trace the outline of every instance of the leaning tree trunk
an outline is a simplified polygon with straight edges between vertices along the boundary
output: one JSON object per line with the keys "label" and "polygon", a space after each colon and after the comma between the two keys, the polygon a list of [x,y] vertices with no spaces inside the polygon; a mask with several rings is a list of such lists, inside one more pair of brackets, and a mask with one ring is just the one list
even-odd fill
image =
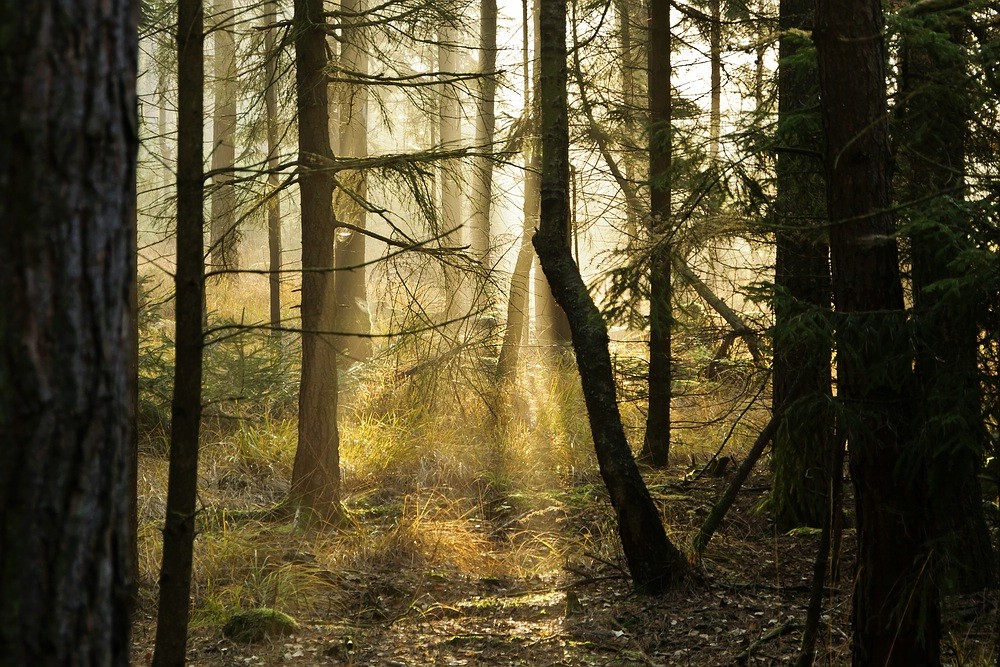
{"label": "leaning tree trunk", "polygon": [[900,278],[890,188],[890,157],[885,86],[882,13],[879,0],[818,0],[814,35],[817,47],[827,161],[827,189],[837,341],[838,399],[850,446],[850,462],[857,509],[858,560],[853,609],[853,664],[859,667],[939,665],[940,612],[937,594],[930,577],[934,570],[928,539],[927,497],[923,487],[925,453],[916,450],[913,432],[913,379],[907,321]]}
{"label": "leaning tree trunk", "polygon": [[[898,151],[904,183],[904,213],[909,221],[914,307],[917,325],[915,366],[924,418],[919,436],[921,445],[934,453],[940,463],[928,469],[935,533],[939,546],[944,587],[966,593],[987,588],[993,581],[993,551],[985,518],[979,481],[987,435],[982,425],[981,398],[978,381],[976,312],[983,300],[969,287],[961,255],[972,247],[967,235],[970,225],[963,204],[966,131],[971,116],[963,37],[963,19],[948,14],[931,12],[907,27],[902,40]],[[962,287],[947,288],[948,283]]]}
{"label": "leaning tree trunk", "polygon": [[671,340],[673,323],[671,273],[672,237],[671,212],[671,162],[672,158],[671,117],[671,44],[669,3],[655,1],[650,5],[648,73],[649,113],[649,162],[650,208],[649,231],[653,247],[650,262],[649,287],[650,292],[648,398],[648,412],[641,458],[656,466],[663,467],[668,463],[671,432],[670,415],[672,388]]}
{"label": "leaning tree trunk", "polygon": [[203,3],[196,0],[184,0],[178,7],[178,97],[177,256],[175,308],[176,317],[174,390],[172,410],[169,473],[156,638],[152,665],[158,667],[171,667],[185,663],[195,525],[199,436],[201,419],[202,323],[204,297],[203,128]]}
{"label": "leaning tree trunk", "polygon": [[780,26],[778,88],[778,121],[774,223],[776,252],[773,303],[775,322],[773,344],[773,413],[786,415],[774,439],[771,513],[779,532],[802,526],[823,527],[829,506],[831,449],[834,445],[831,399],[831,343],[828,331],[828,313],[831,301],[822,160],[808,153],[819,142],[818,91],[815,61],[807,56],[810,45],[802,35],[813,28],[814,0],[782,0],[779,7]]}
{"label": "leaning tree trunk", "polygon": [[335,221],[332,208],[332,177],[322,169],[332,161],[330,142],[326,69],[328,62],[324,27],[323,0],[295,0],[293,18],[296,54],[296,91],[299,126],[299,184],[301,204],[302,262],[301,316],[302,320],[302,358],[299,400],[298,444],[292,473],[291,500],[313,518],[325,522],[336,521],[340,515],[339,435],[337,428],[337,354],[333,332],[335,327],[333,257]]}
{"label": "leaning tree trunk", "polygon": [[602,317],[587,290],[567,243],[567,222],[569,215],[569,192],[566,45],[566,3],[562,0],[541,0],[541,45],[542,171],[540,224],[533,241],[554,294],[568,317],[600,470],[617,516],[619,534],[630,572],[637,590],[653,593],[661,591],[680,580],[687,568],[685,558],[667,538],[657,509],[651,498],[634,461],[621,422],[608,344],[608,333]]}
{"label": "leaning tree trunk", "polygon": [[137,130],[136,80],[138,3],[127,0],[60,3],[2,1],[0,5],[0,206],[0,567],[0,663],[12,665],[128,665],[130,648],[129,463],[133,431],[129,374],[136,337],[131,308],[134,280]]}

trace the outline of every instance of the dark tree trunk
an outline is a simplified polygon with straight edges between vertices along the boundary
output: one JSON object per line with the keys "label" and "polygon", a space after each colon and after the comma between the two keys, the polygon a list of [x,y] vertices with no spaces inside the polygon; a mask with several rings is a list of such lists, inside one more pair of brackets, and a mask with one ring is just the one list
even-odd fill
{"label": "dark tree trunk", "polygon": [[961,19],[953,15],[928,13],[906,27],[901,49],[901,126],[897,134],[904,187],[904,211],[909,223],[914,301],[917,328],[915,365],[923,418],[918,442],[936,462],[927,468],[929,489],[945,589],[967,592],[984,589],[993,582],[993,553],[985,520],[979,478],[986,443],[980,408],[981,401],[977,375],[977,338],[976,311],[982,299],[964,285],[959,289],[942,289],[942,280],[961,285],[965,274],[960,257],[972,247],[967,234],[969,223],[963,210],[965,139],[970,111]]}
{"label": "dark tree trunk", "polygon": [[[366,238],[364,233],[343,227],[336,231],[335,264],[337,268],[335,279],[337,318],[337,332],[355,334],[338,336],[336,344],[348,364],[367,360],[372,354],[371,326],[368,307],[365,261],[366,253]],[[339,109],[340,133],[340,151],[345,157],[363,158],[368,156],[368,89],[362,84],[342,85]],[[342,20],[341,65],[347,72],[368,73],[368,56],[364,49],[363,29],[358,25],[364,21],[364,3],[360,0],[344,0],[341,6],[346,15]],[[358,229],[365,229],[367,222],[367,212],[361,202],[367,200],[367,177],[362,169],[340,174],[340,178],[350,193],[341,192],[338,198],[338,218]]]}
{"label": "dark tree trunk", "polygon": [[671,162],[672,158],[671,119],[671,44],[669,2],[654,2],[650,3],[648,74],[649,111],[649,157],[650,211],[649,230],[653,247],[650,265],[650,324],[648,391],[648,412],[641,458],[656,466],[662,467],[668,464],[671,432],[670,413],[672,390],[671,342],[673,319],[672,310],[671,261],[672,250],[671,199]]}
{"label": "dark tree trunk", "polygon": [[302,366],[299,399],[299,440],[294,461],[291,488],[292,501],[320,521],[334,521],[340,516],[339,435],[337,429],[337,404],[338,396],[335,321],[333,258],[335,220],[332,208],[332,178],[319,166],[332,160],[328,121],[328,98],[326,77],[327,57],[322,0],[295,0],[293,22],[295,35],[297,102],[299,126],[299,184],[301,201],[302,257]]}
{"label": "dark tree trunk", "polygon": [[776,164],[775,237],[776,246],[773,359],[773,412],[785,414],[775,438],[773,456],[774,477],[771,507],[776,526],[782,532],[798,526],[822,527],[828,508],[833,422],[830,412],[831,382],[831,344],[828,331],[828,313],[831,298],[822,167],[821,159],[810,157],[807,151],[817,145],[820,133],[818,107],[819,95],[815,62],[804,62],[808,46],[801,34],[813,28],[814,0],[782,0],[779,7],[781,32],[779,44],[777,160]]}
{"label": "dark tree trunk", "polygon": [[566,75],[566,3],[562,0],[541,0],[541,66],[542,150],[541,214],[539,227],[533,241],[556,299],[562,306],[568,318],[600,469],[617,516],[619,533],[627,563],[636,588],[647,593],[660,592],[679,580],[687,569],[684,557],[667,538],[657,509],[638,471],[622,427],[608,346],[608,333],[602,317],[589,294],[567,244],[567,224],[569,209],[568,129]]}
{"label": "dark tree trunk", "polygon": [[271,334],[277,338],[281,335],[281,278],[282,256],[281,204],[278,192],[279,180],[277,171],[279,164],[279,136],[277,98],[277,88],[278,84],[277,63],[278,54],[275,35],[278,6],[277,1],[271,0],[264,5],[265,48],[266,52],[266,84],[265,97],[267,136],[268,166],[269,171],[268,180],[267,223],[269,256],[269,301]]}
{"label": "dark tree trunk", "polygon": [[818,1],[814,34],[817,46],[827,158],[828,202],[837,347],[838,397],[848,438],[857,512],[858,560],[853,609],[853,663],[859,667],[939,665],[940,614],[928,549],[927,500],[923,487],[923,456],[915,449],[912,422],[913,379],[891,204],[889,143],[886,116],[882,12],[878,0]]}
{"label": "dark tree trunk", "polygon": [[197,0],[182,0],[178,7],[178,88],[177,267],[175,277],[175,371],[171,426],[169,474],[157,625],[153,662],[155,667],[171,667],[185,664],[196,503],[199,436],[201,417],[202,345],[202,322],[204,290],[203,203],[203,87],[204,83],[203,46],[203,3]]}
{"label": "dark tree trunk", "polygon": [[131,311],[134,277],[137,127],[136,75],[138,3],[127,1],[58,3],[2,1],[0,5],[0,236],[0,647],[0,663],[12,665],[128,665],[130,628],[129,471],[134,425],[131,415],[130,374],[136,335]]}

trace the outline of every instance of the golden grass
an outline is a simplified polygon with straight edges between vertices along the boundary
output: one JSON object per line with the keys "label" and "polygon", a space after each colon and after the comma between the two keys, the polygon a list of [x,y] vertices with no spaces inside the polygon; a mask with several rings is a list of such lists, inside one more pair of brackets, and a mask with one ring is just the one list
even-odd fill
{"label": "golden grass", "polygon": [[[474,354],[434,368],[432,374],[399,374],[419,361],[411,358],[379,359],[346,380],[339,420],[344,502],[350,521],[336,532],[302,532],[290,517],[277,520],[265,512],[286,496],[297,438],[295,410],[261,411],[236,402],[229,417],[205,420],[198,496],[203,513],[195,554],[195,621],[203,627],[218,627],[233,610],[263,605],[296,614],[345,613],[351,603],[343,594],[343,576],[353,571],[445,571],[471,577],[528,576],[551,573],[589,553],[612,559],[619,555],[614,522],[600,482],[578,377],[572,364],[561,367],[527,352],[516,386],[500,396],[482,356]],[[145,432],[140,477],[140,561],[148,605],[158,572],[167,476],[163,432]],[[673,455],[683,457],[694,451],[703,458],[718,447],[732,423],[719,408],[740,400],[719,392],[676,401],[675,419],[709,426],[681,431]],[[252,324],[267,318],[266,282],[258,275],[210,284],[207,301],[213,316]],[[622,403],[624,421],[635,446],[640,443],[645,412],[640,401]],[[738,430],[730,446],[739,450],[756,434],[749,429]],[[290,280],[284,284],[286,313],[294,315]],[[295,376],[285,379],[294,390]]]}

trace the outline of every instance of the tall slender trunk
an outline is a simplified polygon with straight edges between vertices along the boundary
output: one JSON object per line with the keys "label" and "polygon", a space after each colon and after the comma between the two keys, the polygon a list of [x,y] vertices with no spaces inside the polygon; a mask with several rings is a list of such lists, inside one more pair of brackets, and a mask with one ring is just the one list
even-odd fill
{"label": "tall slender trunk", "polygon": [[[343,185],[349,192],[339,191],[337,217],[356,228],[339,227],[336,231],[335,264],[337,268],[335,279],[337,314],[337,332],[356,335],[342,335],[337,337],[336,345],[348,364],[368,359],[372,354],[371,325],[368,307],[365,261],[366,257],[366,235],[360,231],[366,228],[367,213],[363,203],[367,198],[367,177],[362,169],[340,175]],[[368,156],[368,90],[364,84],[341,84],[339,105],[339,118],[340,152],[346,157],[363,158]],[[366,75],[369,68],[368,57],[365,50],[363,29],[358,25],[364,21],[365,3],[361,0],[342,0],[343,17],[342,24],[340,66],[345,72]]]}
{"label": "tall slender trunk", "polygon": [[599,466],[617,516],[619,535],[634,584],[640,591],[654,593],[664,590],[682,578],[686,569],[686,561],[666,536],[659,515],[633,459],[620,418],[609,350],[607,328],[583,281],[568,244],[569,190],[566,43],[566,3],[562,0],[541,0],[541,93],[543,158],[540,224],[533,241],[554,294],[568,316]]}
{"label": "tall slender trunk", "polygon": [[[461,246],[463,242],[463,230],[461,184],[455,161],[449,160],[443,164],[440,170],[440,216],[442,232],[448,233],[444,241],[447,246]],[[461,145],[461,107],[457,91],[453,89],[454,84],[444,83],[439,86],[438,101],[439,105],[438,126],[440,145],[444,150],[455,150]],[[466,313],[468,306],[467,293],[464,276],[450,267],[445,267],[444,281],[447,319],[452,319]],[[438,31],[438,70],[443,73],[456,73],[459,68],[456,41],[459,33],[451,26],[441,26]]]}
{"label": "tall slender trunk", "polygon": [[475,159],[475,179],[470,228],[470,247],[485,276],[493,268],[490,256],[493,164],[490,154],[494,148],[496,87],[497,29],[498,10],[496,0],[481,0],[480,9],[479,83],[476,120],[476,150],[486,153]]}
{"label": "tall slender trunk", "polygon": [[341,512],[340,501],[339,439],[337,427],[337,354],[333,332],[336,324],[334,294],[333,257],[335,220],[332,208],[333,182],[321,165],[332,160],[330,141],[326,71],[328,63],[324,25],[323,0],[295,0],[293,20],[296,55],[296,92],[299,126],[299,184],[301,203],[302,265],[301,315],[302,319],[302,357],[299,402],[298,444],[292,474],[290,499],[313,518],[326,522],[338,520]]}
{"label": "tall slender trunk", "polygon": [[939,544],[944,587],[965,592],[980,590],[993,583],[993,553],[985,520],[979,478],[987,435],[983,429],[977,363],[977,310],[983,299],[963,285],[960,289],[941,289],[944,280],[960,285],[966,276],[960,256],[972,247],[967,235],[969,222],[963,209],[966,134],[971,115],[961,19],[945,14],[926,13],[916,24],[908,24],[902,41],[898,151],[904,183],[903,204],[910,231],[914,307],[917,326],[915,365],[923,417],[919,443],[937,463],[928,468],[935,534]]}
{"label": "tall slender trunk", "polygon": [[236,191],[234,183],[235,153],[235,137],[237,122],[237,111],[234,14],[232,0],[214,0],[214,37],[215,43],[214,66],[214,97],[212,167],[213,171],[223,170],[213,177],[213,188],[211,198],[211,256],[213,271],[239,269],[239,249],[240,233],[237,228]]}
{"label": "tall slender trunk", "polygon": [[185,664],[195,524],[199,443],[201,416],[202,346],[202,321],[204,297],[204,196],[203,163],[204,9],[200,0],[180,0],[178,8],[178,86],[177,267],[175,277],[175,372],[171,419],[169,474],[156,636],[153,660],[154,667],[172,667]]}
{"label": "tall slender trunk", "polygon": [[711,20],[709,28],[710,34],[710,105],[710,123],[709,134],[710,138],[709,155],[713,161],[718,157],[721,133],[721,69],[722,39],[721,0],[710,0],[710,8]]}
{"label": "tall slender trunk", "polygon": [[773,413],[786,415],[775,437],[772,460],[774,473],[771,503],[772,516],[782,532],[800,526],[821,527],[828,513],[829,502],[831,449],[834,445],[833,417],[829,409],[831,394],[831,348],[826,319],[831,302],[822,160],[808,156],[808,150],[819,142],[819,119],[816,111],[819,95],[815,62],[804,62],[803,52],[810,48],[801,35],[813,29],[814,0],[782,0],[779,6],[780,26],[778,88],[778,149],[776,162],[775,237],[776,245],[773,358]]}
{"label": "tall slender trunk", "polygon": [[940,608],[931,574],[934,569],[929,543],[928,504],[924,487],[925,457],[915,447],[913,420],[914,381],[891,203],[882,10],[878,0],[819,0],[816,7],[816,42],[827,158],[827,191],[836,325],[838,396],[850,445],[850,464],[857,509],[858,562],[853,607],[853,664],[858,667],[940,665]]}
{"label": "tall slender trunk", "polygon": [[672,131],[671,124],[671,42],[669,2],[654,0],[650,4],[648,72],[649,112],[649,170],[650,210],[649,231],[653,248],[650,264],[649,285],[650,292],[648,398],[648,411],[641,457],[653,465],[662,467],[668,464],[671,431],[670,416],[672,369],[671,363],[672,309],[671,258],[672,253],[671,190]]}
{"label": "tall slender trunk", "polygon": [[270,0],[264,4],[264,18],[266,65],[266,85],[265,96],[267,143],[268,184],[267,221],[269,257],[269,310],[272,336],[280,337],[281,317],[282,220],[280,196],[277,191],[279,184],[277,171],[279,164],[279,133],[277,99],[278,76],[277,72],[276,27],[278,4],[276,0]]}

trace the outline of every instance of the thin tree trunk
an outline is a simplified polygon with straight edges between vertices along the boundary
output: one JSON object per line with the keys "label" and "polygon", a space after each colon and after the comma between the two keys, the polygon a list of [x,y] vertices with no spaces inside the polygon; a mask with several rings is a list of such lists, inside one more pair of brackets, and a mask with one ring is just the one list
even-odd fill
{"label": "thin tree trunk", "polygon": [[292,472],[291,501],[315,519],[324,522],[336,521],[341,516],[340,497],[339,440],[337,425],[337,357],[334,332],[336,321],[334,296],[333,257],[335,220],[332,208],[333,180],[319,165],[331,161],[326,70],[328,63],[324,25],[323,0],[295,0],[293,20],[296,52],[296,91],[299,126],[299,152],[302,246],[302,366],[299,396],[299,440]]}
{"label": "thin tree trunk", "polygon": [[[463,245],[461,181],[457,172],[458,165],[448,160],[440,167],[440,217],[442,232],[448,232],[442,243],[449,246],[459,246]],[[440,84],[438,99],[439,106],[438,125],[440,145],[443,150],[455,150],[461,145],[461,107],[457,92],[450,83]],[[446,306],[446,319],[453,319],[465,314],[468,308],[467,291],[463,275],[446,265],[444,278]],[[458,71],[457,31],[453,27],[445,25],[438,28],[438,68],[440,72],[453,73]]]}
{"label": "thin tree trunk", "polygon": [[177,256],[175,310],[175,372],[171,424],[169,474],[156,636],[153,660],[154,667],[172,667],[185,664],[195,524],[199,439],[201,420],[202,341],[202,320],[204,297],[204,269],[203,96],[204,76],[203,53],[203,3],[198,0],[181,0],[178,7],[178,97]]}
{"label": "thin tree trunk", "polygon": [[649,113],[649,174],[650,206],[649,231],[653,246],[650,262],[649,287],[650,292],[648,398],[648,410],[641,459],[662,468],[668,464],[671,432],[670,415],[672,391],[671,339],[673,322],[671,273],[672,237],[671,208],[672,115],[671,98],[671,44],[669,3],[654,1],[650,4],[648,73]]}
{"label": "thin tree trunk", "polygon": [[621,422],[608,344],[607,330],[601,315],[589,294],[567,244],[567,221],[569,216],[568,183],[569,178],[566,61],[566,3],[562,0],[541,0],[541,94],[543,153],[540,225],[533,242],[555,296],[568,316],[599,466],[617,516],[619,535],[634,584],[638,590],[651,593],[662,591],[682,578],[686,570],[685,558],[667,538],[657,509],[634,462]]}
{"label": "thin tree trunk", "polygon": [[232,0],[215,0],[214,5],[215,14],[214,95],[212,171],[224,170],[213,177],[213,188],[211,198],[211,254],[213,270],[234,270],[239,268],[239,231],[237,227],[236,194],[233,171],[235,167],[235,137],[237,122],[237,111],[234,16]]}
{"label": "thin tree trunk", "polygon": [[485,153],[475,159],[475,170],[476,180],[473,191],[470,231],[470,246],[474,257],[479,263],[484,276],[493,268],[490,256],[493,162],[490,156],[494,148],[495,120],[497,33],[498,8],[496,0],[481,0],[480,9],[479,85],[476,120],[476,150]]}
{"label": "thin tree trunk", "polygon": [[[336,345],[348,364],[366,360],[372,355],[371,323],[368,308],[365,261],[366,257],[366,235],[341,226],[336,232],[335,263],[337,269],[335,280],[337,315],[337,332],[353,334],[337,336]],[[368,156],[368,90],[364,84],[342,84],[339,103],[340,139],[340,151],[346,157],[363,158]],[[340,65],[346,73],[367,74],[369,69],[368,57],[365,49],[363,28],[365,3],[361,0],[342,0],[343,17],[342,22]],[[367,213],[362,203],[367,200],[367,179],[363,169],[340,174],[343,185],[349,192],[339,191],[337,217],[359,229],[365,229],[367,222]]]}
{"label": "thin tree trunk", "polygon": [[130,645],[130,462],[134,433],[130,372],[136,343],[133,317],[137,135],[137,2],[24,3],[5,0],[0,1],[0,204],[0,529],[0,658],[4,665],[128,665]]}
{"label": "thin tree trunk", "polygon": [[827,189],[834,298],[837,314],[838,396],[849,441],[857,514],[858,558],[853,614],[853,664],[857,666],[935,666],[940,664],[940,612],[937,592],[931,582],[934,564],[930,562],[927,497],[923,485],[925,460],[922,452],[914,451],[912,366],[891,205],[890,162],[884,70],[883,19],[879,0],[818,1],[814,35],[818,56],[823,118],[827,155]]}
{"label": "thin tree trunk", "polygon": [[720,144],[721,130],[721,65],[722,39],[721,0],[710,0],[710,7],[711,19],[709,28],[710,32],[710,101],[711,107],[710,111],[709,146],[709,156],[713,161],[718,158]]}
{"label": "thin tree trunk", "polygon": [[281,225],[281,205],[280,196],[277,192],[279,181],[277,171],[279,164],[279,130],[278,123],[277,90],[278,85],[276,40],[275,36],[278,7],[276,0],[271,0],[264,5],[265,15],[264,19],[266,62],[266,83],[265,98],[267,133],[268,169],[268,195],[267,210],[269,262],[269,304],[271,332],[273,337],[280,338],[282,321],[281,307],[282,230]]}

